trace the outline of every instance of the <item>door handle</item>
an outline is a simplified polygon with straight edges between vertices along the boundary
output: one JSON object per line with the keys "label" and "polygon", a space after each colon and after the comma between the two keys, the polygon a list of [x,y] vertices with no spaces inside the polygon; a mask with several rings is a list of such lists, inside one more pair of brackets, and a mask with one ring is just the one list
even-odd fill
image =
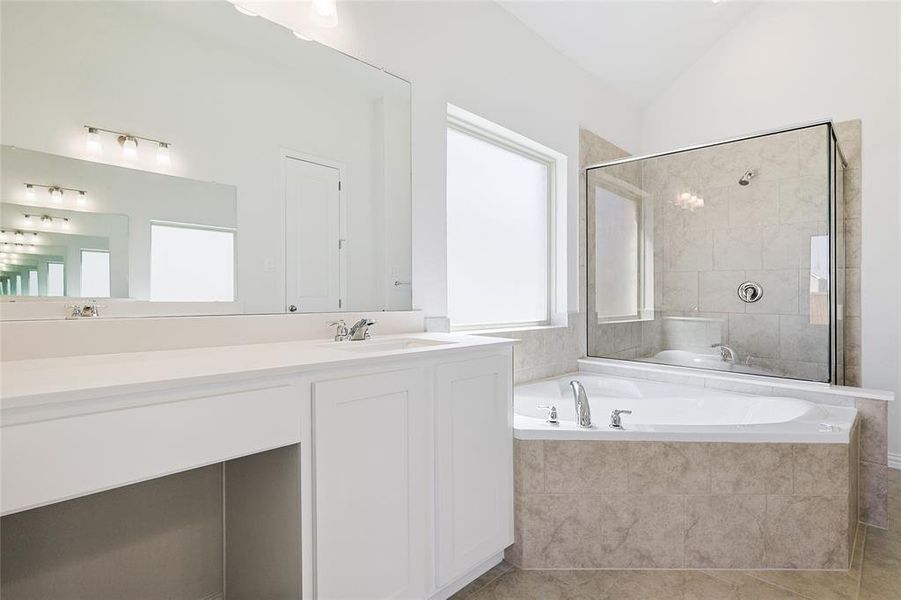
{"label": "door handle", "polygon": [[289,312],[293,313],[297,311],[297,306],[292,304],[293,305],[289,305],[288,310]]}

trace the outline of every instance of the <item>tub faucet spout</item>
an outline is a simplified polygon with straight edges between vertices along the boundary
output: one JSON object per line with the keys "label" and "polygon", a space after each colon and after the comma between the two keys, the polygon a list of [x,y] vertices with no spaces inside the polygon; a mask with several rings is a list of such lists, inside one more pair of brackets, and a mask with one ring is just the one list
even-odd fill
{"label": "tub faucet spout", "polygon": [[592,427],[590,408],[589,402],[583,385],[577,380],[573,380],[569,383],[574,396],[576,420],[579,426],[583,428],[588,428]]}

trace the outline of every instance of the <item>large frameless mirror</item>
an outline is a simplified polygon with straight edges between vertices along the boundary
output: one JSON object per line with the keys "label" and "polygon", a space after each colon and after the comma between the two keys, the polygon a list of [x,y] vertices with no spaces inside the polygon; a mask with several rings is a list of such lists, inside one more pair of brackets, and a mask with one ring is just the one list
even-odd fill
{"label": "large frameless mirror", "polygon": [[0,293],[4,318],[61,318],[76,299],[100,302],[109,316],[406,310],[411,308],[410,86],[406,81],[319,44],[302,40],[278,24],[240,14],[229,2],[10,2],[2,2],[2,204],[0,208]]}
{"label": "large frameless mirror", "polygon": [[587,169],[588,229],[588,355],[663,364],[836,383],[842,383],[841,342],[836,288],[843,286],[844,270],[841,229],[841,176],[842,160],[830,124],[824,123],[680,151],[601,164]]}

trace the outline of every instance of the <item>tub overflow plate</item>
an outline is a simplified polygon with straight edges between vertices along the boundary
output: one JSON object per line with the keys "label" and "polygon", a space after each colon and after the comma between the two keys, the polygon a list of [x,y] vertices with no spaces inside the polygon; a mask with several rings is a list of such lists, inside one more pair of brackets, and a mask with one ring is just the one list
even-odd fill
{"label": "tub overflow plate", "polygon": [[763,288],[759,283],[748,281],[738,285],[737,292],[739,299],[746,303],[754,303],[760,300],[763,295]]}

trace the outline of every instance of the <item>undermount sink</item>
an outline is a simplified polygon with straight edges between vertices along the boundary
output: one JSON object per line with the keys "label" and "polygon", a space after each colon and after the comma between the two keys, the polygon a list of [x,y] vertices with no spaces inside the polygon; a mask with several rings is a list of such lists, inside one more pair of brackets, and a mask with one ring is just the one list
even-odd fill
{"label": "undermount sink", "polygon": [[370,353],[414,349],[452,344],[455,342],[434,340],[410,338],[403,338],[401,339],[379,340],[349,341],[329,343],[328,347],[341,351],[364,353]]}

